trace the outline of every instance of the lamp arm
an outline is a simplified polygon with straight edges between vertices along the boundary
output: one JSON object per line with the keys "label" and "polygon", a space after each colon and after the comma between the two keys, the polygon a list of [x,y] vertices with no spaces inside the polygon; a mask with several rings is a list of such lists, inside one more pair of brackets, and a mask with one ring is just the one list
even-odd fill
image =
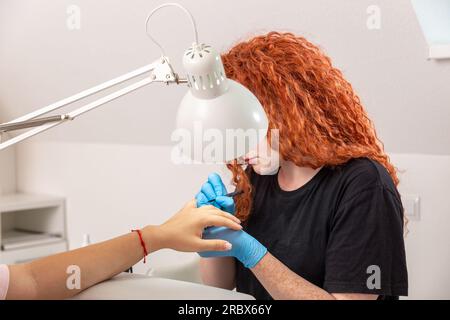
{"label": "lamp arm", "polygon": [[[69,120],[73,120],[79,116],[131,92],[155,82],[159,82],[168,84],[173,83],[187,83],[186,79],[179,79],[178,75],[174,72],[168,58],[164,56],[150,64],[113,79],[86,90],[37,110],[14,120],[4,124],[0,124],[0,135],[6,132],[29,128],[33,128],[25,132],[4,142],[0,143],[0,151],[15,144],[61,124]],[[117,85],[140,76],[149,72],[149,76],[137,82],[116,91],[83,106],[67,114],[38,118],[39,117],[100,92]]]}

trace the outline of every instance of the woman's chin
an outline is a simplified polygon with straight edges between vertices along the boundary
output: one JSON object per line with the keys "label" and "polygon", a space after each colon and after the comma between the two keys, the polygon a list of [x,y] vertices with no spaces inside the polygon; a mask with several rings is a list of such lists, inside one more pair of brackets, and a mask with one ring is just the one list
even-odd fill
{"label": "woman's chin", "polygon": [[277,174],[279,168],[275,168],[267,167],[259,165],[253,165],[252,167],[254,172],[255,172],[259,175],[273,175]]}

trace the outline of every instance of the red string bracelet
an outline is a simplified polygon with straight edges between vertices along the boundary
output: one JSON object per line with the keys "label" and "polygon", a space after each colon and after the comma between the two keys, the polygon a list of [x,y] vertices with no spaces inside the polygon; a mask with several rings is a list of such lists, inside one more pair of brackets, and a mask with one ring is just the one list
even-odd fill
{"label": "red string bracelet", "polygon": [[132,232],[136,232],[138,234],[142,248],[143,248],[144,254],[143,262],[146,263],[146,257],[148,254],[148,252],[144,241],[143,238],[141,230],[131,230]]}

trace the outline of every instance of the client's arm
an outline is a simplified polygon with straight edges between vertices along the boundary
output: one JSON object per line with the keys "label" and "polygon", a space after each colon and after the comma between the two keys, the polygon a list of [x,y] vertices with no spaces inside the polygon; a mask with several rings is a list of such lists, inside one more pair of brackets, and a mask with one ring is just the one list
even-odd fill
{"label": "client's arm", "polygon": [[[110,278],[127,269],[143,258],[143,248],[137,233],[130,233],[123,236],[107,241],[76,250],[52,256],[24,264],[9,266],[9,288],[6,295],[6,299],[61,299],[71,297],[84,290],[100,282]],[[208,226],[226,226],[236,230],[242,229],[235,217],[210,206],[197,209],[193,200],[177,214],[161,226],[148,226],[142,230],[143,240],[147,249],[150,253],[163,248],[169,248],[181,251],[229,250],[229,243],[222,240],[202,240],[201,236],[203,229]],[[69,266],[76,266],[80,273],[81,289],[71,289],[66,283],[72,271]]]}
{"label": "client's arm", "polygon": [[201,277],[204,284],[225,289],[232,290],[236,287],[235,274],[235,259],[232,257],[219,257],[217,258],[202,258],[200,262],[200,267]]}

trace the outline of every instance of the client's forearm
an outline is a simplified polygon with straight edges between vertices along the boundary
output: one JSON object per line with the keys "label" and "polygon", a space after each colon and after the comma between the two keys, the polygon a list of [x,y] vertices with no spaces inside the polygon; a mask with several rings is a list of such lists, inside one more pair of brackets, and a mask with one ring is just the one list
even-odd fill
{"label": "client's forearm", "polygon": [[231,257],[220,257],[216,258],[202,258],[200,262],[200,269],[202,281],[206,285],[217,287],[225,289],[232,290],[235,288],[235,259]]}
{"label": "client's forearm", "polygon": [[[6,299],[59,299],[71,297],[95,284],[108,279],[124,271],[143,258],[143,249],[136,233],[129,234],[83,248],[40,259],[26,264],[10,266],[10,286]],[[157,228],[149,227],[142,230],[143,237],[147,247],[150,252],[160,249]],[[79,270],[81,285],[80,289],[68,287],[66,283],[71,273],[75,274]],[[74,265],[77,270],[68,268]]]}

